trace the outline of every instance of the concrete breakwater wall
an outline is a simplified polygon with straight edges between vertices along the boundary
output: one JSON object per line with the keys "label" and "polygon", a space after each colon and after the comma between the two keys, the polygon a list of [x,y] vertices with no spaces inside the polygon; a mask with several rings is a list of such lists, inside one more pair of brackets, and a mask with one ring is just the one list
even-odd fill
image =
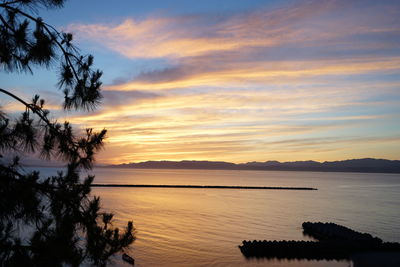
{"label": "concrete breakwater wall", "polygon": [[318,223],[304,222],[303,227],[305,233],[317,239],[319,241],[269,241],[265,240],[261,241],[244,241],[239,247],[242,253],[246,257],[256,257],[286,259],[300,259],[333,260],[348,259],[356,253],[370,251],[391,251],[400,252],[400,244],[384,242],[381,239],[366,233],[360,233],[346,227],[332,223]]}
{"label": "concrete breakwater wall", "polygon": [[253,189],[260,190],[317,190],[316,188],[304,187],[285,187],[257,186],[245,186],[211,185],[165,185],[133,184],[91,184],[91,187],[121,187],[144,188],[187,188],[210,189],[243,189],[249,190]]}
{"label": "concrete breakwater wall", "polygon": [[325,223],[319,222],[315,223],[309,222],[304,222],[302,225],[304,234],[312,237],[320,241],[332,241],[336,240],[339,241],[343,241],[347,240],[347,241],[368,243],[372,245],[374,244],[378,245],[383,243],[382,239],[375,237],[368,233],[361,233],[353,230],[344,226],[333,223]]}

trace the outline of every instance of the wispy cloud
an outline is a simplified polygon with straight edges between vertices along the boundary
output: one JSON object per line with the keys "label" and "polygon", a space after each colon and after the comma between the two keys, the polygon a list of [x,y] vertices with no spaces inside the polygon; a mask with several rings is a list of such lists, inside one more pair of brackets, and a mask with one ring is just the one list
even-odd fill
{"label": "wispy cloud", "polygon": [[175,16],[149,16],[143,19],[128,18],[117,23],[85,24],[71,24],[67,28],[75,32],[81,41],[93,42],[134,61],[146,62],[150,59],[162,59],[166,64],[154,65],[151,71],[138,71],[136,75],[105,86],[105,104],[100,110],[89,116],[76,115],[70,118],[74,123],[89,127],[105,126],[109,128],[109,146],[101,160],[122,162],[152,159],[216,159],[236,161],[276,159],[337,159],[342,157],[371,156],[398,158],[400,149],[396,139],[400,132],[399,126],[400,46],[400,5],[395,1],[356,1],[325,0],[321,1],[301,1],[275,8],[220,15],[202,14]]}
{"label": "wispy cloud", "polygon": [[[392,18],[399,12],[390,5],[382,5],[378,7],[369,5],[352,4],[347,1],[339,1],[326,0],[322,1],[309,1],[271,10],[266,9],[242,14],[224,15],[219,16],[203,14],[199,15],[167,17],[152,16],[141,20],[130,18],[119,24],[69,24],[68,29],[73,31],[81,38],[99,40],[101,44],[130,58],[144,58],[165,57],[176,58],[196,56],[224,51],[240,51],[245,48],[253,47],[271,47],[292,45],[301,46],[321,47],[334,42],[339,45],[360,44],[375,44],[380,47],[396,43],[388,40],[384,43],[374,38],[380,34],[396,35],[400,32],[396,24],[398,20]],[[385,16],[385,12],[390,12],[393,16]],[[356,40],[366,36],[370,35],[368,39]]]}

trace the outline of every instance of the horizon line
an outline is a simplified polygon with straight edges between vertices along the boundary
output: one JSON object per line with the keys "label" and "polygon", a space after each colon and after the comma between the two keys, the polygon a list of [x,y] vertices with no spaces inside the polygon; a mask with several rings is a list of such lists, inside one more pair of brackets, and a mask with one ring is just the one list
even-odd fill
{"label": "horizon line", "polygon": [[391,159],[381,158],[365,157],[363,158],[351,158],[339,160],[326,160],[322,161],[307,159],[309,160],[301,160],[285,161],[273,160],[257,161],[253,161],[241,162],[237,163],[228,161],[216,160],[149,160],[134,162],[128,162],[113,164],[107,163],[103,163],[95,164],[95,166],[105,165],[106,166],[111,166],[129,164],[137,164],[149,162],[178,162],[176,163],[183,162],[201,162],[222,163],[230,163],[238,165],[242,164],[253,163],[258,163],[275,162],[284,163],[305,162],[327,163],[332,162],[339,162],[355,160],[366,160],[370,159],[375,160],[396,161],[400,161],[400,159]]}

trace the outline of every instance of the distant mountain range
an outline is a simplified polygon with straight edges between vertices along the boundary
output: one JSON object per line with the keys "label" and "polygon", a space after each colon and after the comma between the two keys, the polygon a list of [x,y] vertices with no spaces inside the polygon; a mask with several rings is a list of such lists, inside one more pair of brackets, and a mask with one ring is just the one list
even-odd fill
{"label": "distant mountain range", "polygon": [[325,162],[307,161],[281,162],[276,161],[256,162],[251,162],[238,164],[219,161],[149,161],[137,163],[132,163],[106,166],[106,167],[119,168],[134,168],[157,169],[207,169],[230,170],[263,170],[286,171],[310,171],[333,172],[360,172],[383,173],[400,173],[400,160],[389,160],[381,159],[365,158],[363,159],[353,159],[349,160]]}

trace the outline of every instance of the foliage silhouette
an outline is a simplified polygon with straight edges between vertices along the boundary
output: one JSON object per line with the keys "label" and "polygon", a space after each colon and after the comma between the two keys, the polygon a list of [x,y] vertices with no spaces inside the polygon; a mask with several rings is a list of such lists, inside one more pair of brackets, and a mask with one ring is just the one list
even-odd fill
{"label": "foliage silhouette", "polygon": [[[0,93],[9,96],[22,105],[25,110],[18,119],[12,120],[0,110],[0,266],[78,266],[86,263],[98,266],[104,266],[110,262],[111,256],[126,249],[135,240],[133,224],[129,221],[124,232],[112,226],[112,214],[100,211],[100,198],[90,195],[90,187],[95,176],[88,176],[84,179],[80,178],[79,173],[82,169],[90,169],[94,160],[94,155],[102,146],[107,130],[96,132],[88,128],[83,135],[76,135],[68,122],[60,123],[51,119],[44,105],[45,101],[35,94],[31,102],[27,102],[6,89],[0,87]],[[54,9],[62,7],[65,1],[61,0],[0,0],[0,67],[3,72],[32,72],[32,66],[52,67],[56,63],[60,64],[58,85],[64,94],[64,109],[87,110],[94,109],[100,103],[101,71],[93,69],[93,56],[81,56],[72,43],[72,34],[60,32],[35,15],[40,8]],[[52,177],[43,178],[38,171],[25,172],[16,156],[11,163],[4,159],[2,155],[17,155],[21,153],[37,154],[46,159],[58,158],[66,162],[66,170]]]}

